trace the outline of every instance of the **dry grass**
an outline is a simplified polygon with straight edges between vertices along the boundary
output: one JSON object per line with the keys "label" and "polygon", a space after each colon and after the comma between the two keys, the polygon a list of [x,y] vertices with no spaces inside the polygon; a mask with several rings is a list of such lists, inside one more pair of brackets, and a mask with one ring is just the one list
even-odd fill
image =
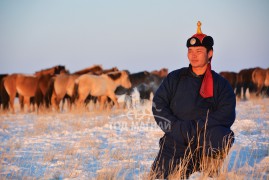
{"label": "dry grass", "polygon": [[44,163],[45,162],[52,162],[56,155],[56,152],[50,151],[49,152],[45,152],[43,156]]}
{"label": "dry grass", "polygon": [[118,176],[120,171],[121,171],[122,167],[120,166],[116,167],[110,168],[103,168],[97,171],[97,178],[95,179],[100,180],[113,180],[124,179],[124,177],[121,177],[121,178]]}
{"label": "dry grass", "polygon": [[[145,146],[147,142],[143,142],[143,135],[138,140],[135,131],[143,129],[143,123],[145,127],[144,131],[147,131],[147,125],[155,122],[148,108],[130,111],[135,119],[131,120],[125,117],[113,118],[129,112],[129,110],[121,110],[114,109],[103,112],[98,112],[79,110],[70,112],[41,112],[37,115],[33,115],[33,126],[26,129],[24,134],[25,138],[31,137],[32,142],[26,145],[30,146],[36,143],[42,143],[46,136],[52,134],[50,138],[60,138],[66,135],[78,133],[79,138],[73,140],[71,135],[65,137],[70,137],[70,139],[60,139],[65,142],[58,142],[61,146],[51,147],[44,147],[41,156],[47,169],[43,176],[44,179],[61,179],[65,178],[70,179],[75,178],[80,179],[87,169],[83,168],[85,164],[89,164],[93,161],[101,161],[95,174],[90,174],[90,177],[94,177],[97,179],[125,179],[129,174],[138,175],[133,171],[140,168],[141,164],[133,161],[137,154],[143,154],[147,153],[145,158],[150,159],[155,159],[156,152],[145,152],[152,147]],[[214,175],[214,179],[234,179],[238,180],[245,179],[264,179],[263,173],[269,174],[268,159],[256,166],[239,169],[234,166],[232,170],[228,171],[229,157],[224,161],[221,158],[213,159],[203,156],[201,160],[201,176],[197,179],[208,179],[209,175]],[[5,146],[9,151],[3,151],[0,155],[0,169],[7,168],[6,162],[12,163],[16,160],[19,150],[27,144],[15,140],[16,138],[5,142]],[[102,129],[105,134],[103,141],[99,139],[100,134],[96,133],[88,133],[88,129],[92,130],[109,125],[110,122],[124,122],[130,130],[122,130],[119,135],[113,130]],[[175,178],[184,177],[186,172],[186,165],[190,159],[191,154],[186,154],[179,165],[177,171],[171,173],[170,178]],[[154,141],[163,134],[156,125],[156,131],[155,129],[150,132],[150,136]],[[0,128],[4,130],[8,130],[12,127],[1,116],[0,121]],[[139,174],[139,178],[146,179],[155,177],[144,169]],[[22,121],[16,120],[16,116],[11,116],[8,120],[20,125],[27,126],[26,121]],[[241,160],[238,153],[234,161],[238,162]],[[117,139],[123,146],[114,146],[113,142],[118,144]],[[268,110],[268,107],[263,106],[263,112]],[[135,125],[138,129],[130,129]],[[236,152],[241,150],[233,147]],[[104,150],[104,142],[108,143],[106,145]],[[35,179],[35,177],[28,176],[31,179]],[[0,176],[0,179],[5,179],[5,177]],[[55,143],[55,139],[50,140]],[[114,164],[109,164],[112,162],[117,162]],[[12,176],[17,177],[15,173]],[[25,178],[28,177],[26,172]],[[250,175],[245,172],[252,173]],[[23,116],[23,113],[18,114]],[[37,160],[33,158],[33,161]]]}

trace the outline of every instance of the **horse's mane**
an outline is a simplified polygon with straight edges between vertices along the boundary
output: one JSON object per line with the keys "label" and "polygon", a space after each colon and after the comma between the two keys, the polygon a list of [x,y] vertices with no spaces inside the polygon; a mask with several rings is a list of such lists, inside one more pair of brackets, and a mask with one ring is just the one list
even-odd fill
{"label": "horse's mane", "polygon": [[108,73],[107,76],[111,78],[112,80],[116,80],[120,78],[122,74],[122,72],[110,72],[112,73]]}

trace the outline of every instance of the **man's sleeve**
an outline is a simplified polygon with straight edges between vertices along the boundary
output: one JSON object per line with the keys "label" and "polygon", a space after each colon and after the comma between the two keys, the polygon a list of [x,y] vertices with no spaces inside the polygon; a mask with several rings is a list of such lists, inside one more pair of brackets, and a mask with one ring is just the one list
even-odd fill
{"label": "man's sleeve", "polygon": [[162,83],[156,92],[154,96],[153,101],[152,109],[155,120],[158,125],[164,132],[168,132],[171,130],[171,126],[177,121],[178,121],[177,117],[174,116],[173,113],[170,108],[170,103],[172,98],[173,92],[173,78],[171,74],[169,74],[163,81]]}
{"label": "man's sleeve", "polygon": [[236,100],[235,95],[232,88],[231,87],[228,83],[229,82],[223,81],[225,82],[221,89],[220,89],[217,100],[218,101],[216,110],[208,112],[208,116],[205,112],[199,123],[199,127],[202,128],[206,122],[208,128],[210,128],[218,126],[222,126],[227,128],[231,127],[235,120],[235,112]]}

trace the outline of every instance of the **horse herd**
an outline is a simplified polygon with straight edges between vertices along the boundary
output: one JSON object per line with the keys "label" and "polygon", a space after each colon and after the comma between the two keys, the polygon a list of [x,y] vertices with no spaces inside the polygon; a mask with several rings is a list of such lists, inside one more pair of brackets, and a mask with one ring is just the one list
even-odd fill
{"label": "horse herd", "polygon": [[53,108],[58,111],[60,110],[60,103],[64,104],[66,101],[70,110],[74,104],[77,107],[86,107],[89,102],[99,103],[99,108],[102,109],[116,105],[119,109],[119,104],[117,100],[117,95],[121,95],[126,94],[129,98],[136,87],[139,92],[141,100],[150,98],[150,94],[155,93],[163,79],[168,73],[168,69],[164,68],[152,72],[144,71],[131,74],[126,70],[118,70],[118,68],[114,67],[110,69],[104,69],[99,65],[95,65],[70,74],[69,71],[64,66],[59,65],[43,70],[37,71],[34,75],[16,74],[0,74],[0,80],[1,84],[0,89],[0,108],[5,111],[9,109],[13,113],[15,112],[14,103],[15,98],[18,97],[21,111],[24,111],[24,106],[27,106],[28,111],[38,110],[42,107],[49,109]]}
{"label": "horse herd", "polygon": [[230,72],[224,71],[226,72],[220,72],[220,75],[227,79],[236,93],[237,98],[242,99],[240,98],[246,99],[246,92],[248,88],[249,92],[249,93],[254,94],[257,96],[268,96],[269,94],[269,88],[268,90],[269,84],[269,68],[265,69],[258,67],[254,67],[256,68],[243,69],[238,72],[238,73],[234,72]]}
{"label": "horse herd", "polygon": [[[117,95],[125,95],[125,106],[127,100],[132,100],[131,95],[135,88],[137,89],[140,95],[140,100],[150,99],[150,93],[154,94],[164,78],[168,75],[168,69],[164,68],[152,72],[144,71],[130,74],[128,70],[119,70],[118,68],[114,67],[110,69],[103,69],[101,65],[96,65],[71,73],[63,66],[59,65],[44,70],[36,71],[33,75],[17,74],[0,74],[0,110],[5,111],[9,110],[14,113],[15,112],[14,103],[15,98],[18,97],[21,111],[24,111],[24,106],[27,106],[28,111],[37,109],[38,111],[42,107],[49,109],[53,108],[58,111],[63,108],[63,105],[67,102],[69,110],[71,110],[73,105],[79,108],[83,107],[87,107],[87,104],[92,101],[95,105],[99,103],[99,108],[102,109],[115,105],[119,108],[119,104],[117,100]],[[238,98],[246,99],[246,91],[248,88],[250,93],[255,93],[257,96],[266,94],[269,95],[269,69],[257,68],[243,69],[237,73],[224,71],[219,74],[228,80],[235,92]],[[59,106],[62,101],[62,107]]]}

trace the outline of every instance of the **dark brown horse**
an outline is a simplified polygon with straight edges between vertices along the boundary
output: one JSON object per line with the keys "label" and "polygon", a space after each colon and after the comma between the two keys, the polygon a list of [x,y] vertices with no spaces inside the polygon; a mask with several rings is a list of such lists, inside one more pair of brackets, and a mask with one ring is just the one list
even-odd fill
{"label": "dark brown horse", "polygon": [[49,74],[52,75],[63,73],[68,73],[68,70],[65,69],[65,66],[57,65],[59,66],[56,66],[46,69],[35,72],[35,74],[36,76],[47,75]]}
{"label": "dark brown horse", "polygon": [[243,69],[238,73],[237,80],[236,93],[237,97],[241,98],[241,88],[243,88],[243,99],[246,99],[246,90],[249,89],[249,92],[252,93],[255,91],[255,86],[252,80],[252,75],[253,71],[257,68],[250,68],[248,69]]}
{"label": "dark brown horse", "polygon": [[237,74],[236,72],[232,72],[225,71],[218,73],[223,77],[229,82],[233,89],[234,90],[235,90],[237,82]]}

